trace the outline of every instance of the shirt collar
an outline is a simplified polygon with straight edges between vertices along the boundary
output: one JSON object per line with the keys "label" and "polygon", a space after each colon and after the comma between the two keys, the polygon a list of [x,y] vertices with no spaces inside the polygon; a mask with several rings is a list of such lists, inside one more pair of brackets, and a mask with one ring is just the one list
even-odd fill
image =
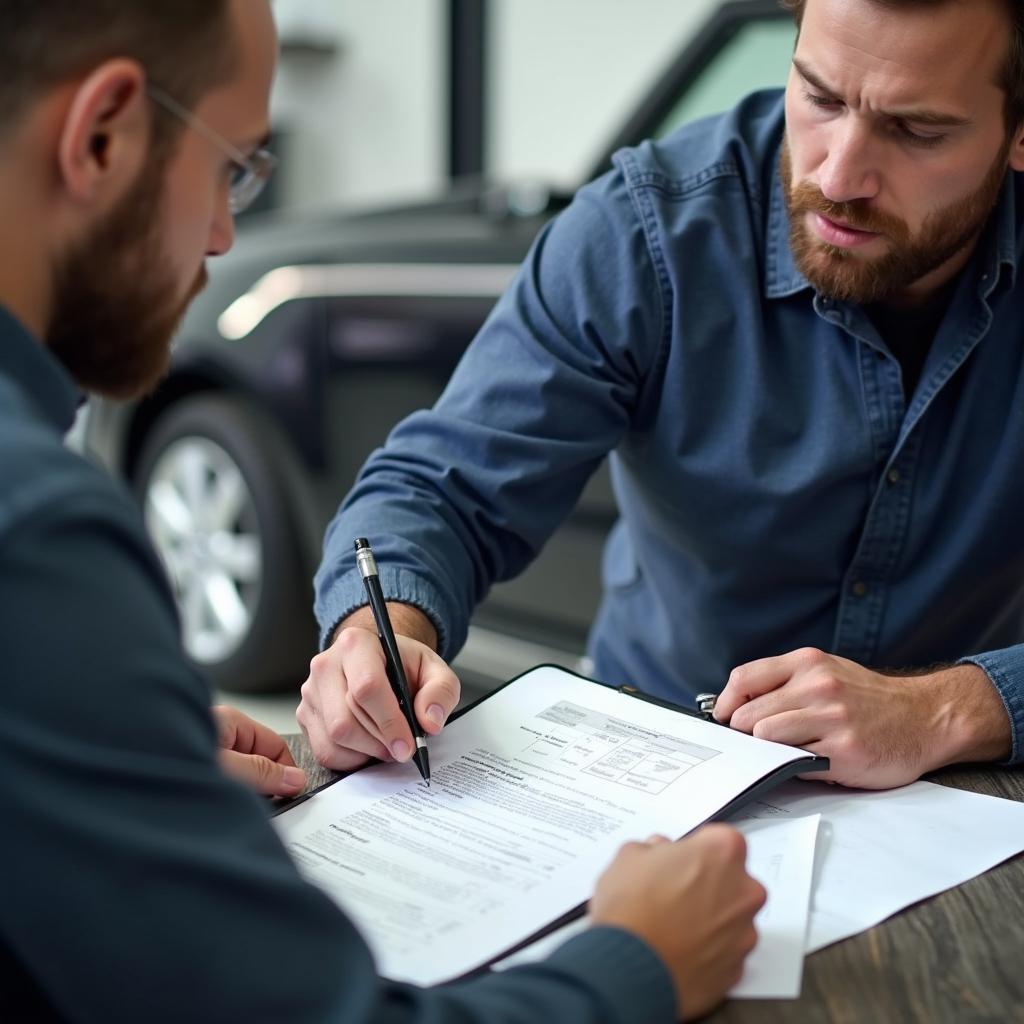
{"label": "shirt collar", "polygon": [[[764,288],[765,297],[771,299],[788,297],[812,286],[796,266],[790,245],[789,234],[789,218],[784,199],[778,157],[777,153],[774,161],[766,242],[766,268]],[[1017,222],[1017,189],[1024,184],[1024,174],[1010,172],[1004,181],[993,217],[989,222],[996,230],[983,232],[979,246],[985,250],[981,256],[977,251],[973,258],[984,260],[985,278],[993,288],[998,281],[1003,267],[1009,267],[1011,287],[1016,281],[1021,232]]]}
{"label": "shirt collar", "polygon": [[72,427],[81,395],[66,370],[42,343],[36,340],[10,312],[0,304],[0,376],[11,378],[19,388],[28,395],[42,415],[62,436]]}
{"label": "shirt collar", "polygon": [[811,289],[811,285],[795,264],[790,244],[789,229],[789,218],[784,199],[780,167],[781,140],[773,159],[773,166],[769,205],[769,214],[766,241],[766,268],[764,288],[766,298],[775,299],[787,297],[806,289]]}
{"label": "shirt collar", "polygon": [[1022,225],[1018,225],[1018,190],[1024,187],[1024,174],[1011,171],[1004,182],[993,218],[994,230],[991,245],[984,266],[987,279],[995,286],[1004,267],[1008,269],[1010,287],[1015,287],[1019,261],[1019,252],[1022,242]]}

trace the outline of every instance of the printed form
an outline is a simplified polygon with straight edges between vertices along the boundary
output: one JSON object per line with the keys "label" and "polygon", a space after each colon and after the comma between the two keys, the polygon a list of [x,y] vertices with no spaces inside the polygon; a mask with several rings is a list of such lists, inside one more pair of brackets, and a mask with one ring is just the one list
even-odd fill
{"label": "printed form", "polygon": [[[767,889],[767,902],[754,920],[759,942],[745,962],[743,977],[729,993],[732,998],[761,999],[796,999],[800,994],[816,841],[820,814],[790,819],[748,819],[741,827],[747,841],[747,871]],[[589,919],[582,917],[493,965],[499,970],[544,959],[571,937],[590,925]]]}
{"label": "printed form", "polygon": [[274,819],[274,825],[305,877],[328,893],[355,921],[374,953],[382,975],[426,985],[450,979],[488,962],[588,899],[597,879],[622,843],[660,832],[675,839],[692,830],[764,776],[806,754],[797,748],[764,742],[545,666],[527,673],[456,720],[430,742],[432,785],[427,788],[412,765],[377,765],[355,773]]}

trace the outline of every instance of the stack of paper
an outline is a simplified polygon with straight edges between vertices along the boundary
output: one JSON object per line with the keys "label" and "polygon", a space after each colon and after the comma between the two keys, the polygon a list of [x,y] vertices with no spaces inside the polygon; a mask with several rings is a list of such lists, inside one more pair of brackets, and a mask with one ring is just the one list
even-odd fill
{"label": "stack of paper", "polygon": [[[756,920],[760,942],[748,959],[743,978],[730,994],[739,998],[798,998],[804,955],[872,927],[907,906],[966,881],[1024,850],[1024,804],[921,782],[896,790],[878,792],[849,790],[820,783],[788,782],[732,819],[748,840],[748,871],[766,887],[769,899]],[[542,958],[587,922],[578,922],[502,962],[501,967]]]}
{"label": "stack of paper", "polygon": [[[684,835],[758,788],[806,770],[813,761],[806,751],[760,740],[628,691],[609,689],[552,666],[541,666],[508,683],[431,739],[432,786],[425,786],[413,765],[376,765],[355,773],[274,818],[279,833],[304,875],[337,901],[365,934],[384,976],[425,984],[447,981],[484,965],[585,903],[615,850],[624,842],[659,832],[672,838]],[[864,929],[908,905],[978,874],[1024,848],[1024,805],[921,783],[891,792],[855,792],[818,783],[789,782],[733,820],[748,834],[750,872],[768,888],[768,900],[757,921],[761,937],[735,995],[789,999],[799,995],[803,954]]]}
{"label": "stack of paper", "polygon": [[351,775],[274,818],[278,831],[303,874],[337,901],[366,936],[383,976],[423,984],[446,981],[488,964],[555,920],[584,904],[613,855],[624,842],[657,833],[679,838],[758,785],[809,768],[812,758],[801,749],[763,741],[551,667],[540,667],[510,682],[431,739],[432,782],[428,788],[412,765],[374,765]]}

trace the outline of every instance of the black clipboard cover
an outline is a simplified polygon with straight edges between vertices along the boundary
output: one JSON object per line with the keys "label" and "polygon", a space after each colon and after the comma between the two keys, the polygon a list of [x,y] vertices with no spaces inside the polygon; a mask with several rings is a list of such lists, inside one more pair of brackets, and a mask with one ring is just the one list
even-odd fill
{"label": "black clipboard cover", "polygon": [[[786,764],[765,776],[740,793],[702,824],[726,819],[734,813],[787,780],[801,774],[828,771],[830,764],[829,759],[808,753],[806,757]],[[448,722],[467,714],[484,701],[514,683],[523,676],[539,668],[554,668],[588,682],[705,722],[720,727],[729,728],[708,718],[696,709],[655,697],[629,685],[614,686],[553,663],[545,663],[534,666],[517,675],[453,714]],[[578,919],[586,913],[587,903],[582,903],[524,938],[489,961],[447,983],[460,981],[488,972],[493,964],[529,946]],[[380,762],[373,760],[348,773],[341,773],[307,793],[272,808],[270,814],[274,816],[285,812],[363,768]]]}

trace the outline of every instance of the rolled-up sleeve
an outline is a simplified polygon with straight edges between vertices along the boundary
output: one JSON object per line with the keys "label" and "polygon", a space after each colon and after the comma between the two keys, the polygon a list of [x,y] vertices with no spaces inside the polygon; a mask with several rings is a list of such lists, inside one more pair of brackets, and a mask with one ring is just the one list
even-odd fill
{"label": "rolled-up sleeve", "polygon": [[960,664],[975,664],[986,672],[1004,703],[1011,724],[1012,745],[1010,757],[1005,764],[1012,765],[1024,763],[1024,644],[972,656],[961,659]]}

